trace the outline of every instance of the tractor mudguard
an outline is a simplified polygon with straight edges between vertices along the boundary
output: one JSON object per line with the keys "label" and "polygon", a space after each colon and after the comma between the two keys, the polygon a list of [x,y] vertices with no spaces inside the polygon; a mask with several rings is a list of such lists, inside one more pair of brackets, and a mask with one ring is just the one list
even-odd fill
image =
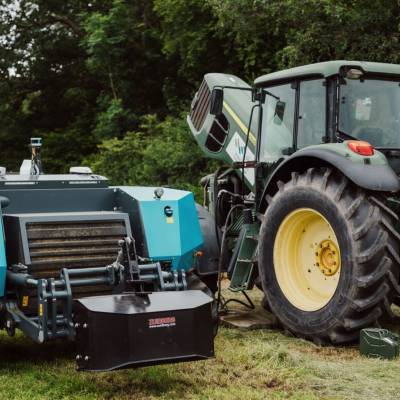
{"label": "tractor mudguard", "polygon": [[220,254],[215,223],[213,216],[209,213],[207,209],[196,203],[196,208],[198,213],[199,221],[203,237],[203,244],[200,250],[202,251],[203,255],[197,259],[197,273],[201,276],[218,273],[218,262]]}
{"label": "tractor mudguard", "polygon": [[367,190],[387,192],[396,192],[400,190],[400,183],[399,179],[389,164],[384,154],[376,150],[372,156],[363,156],[353,152],[347,147],[347,141],[340,143],[332,143],[306,147],[298,151],[291,156],[282,161],[271,175],[264,189],[263,197],[272,190],[275,191],[274,185],[280,180],[284,181],[290,179],[291,172],[296,171],[301,172],[312,167],[321,167],[326,166],[334,168],[338,170],[350,180],[358,186]]}

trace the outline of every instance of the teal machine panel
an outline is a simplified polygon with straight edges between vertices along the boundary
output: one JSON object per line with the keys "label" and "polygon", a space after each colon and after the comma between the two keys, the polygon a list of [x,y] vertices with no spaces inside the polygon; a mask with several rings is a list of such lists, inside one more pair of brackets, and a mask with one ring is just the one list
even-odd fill
{"label": "teal machine panel", "polygon": [[163,189],[164,193],[159,200],[155,195],[153,191],[157,188],[151,187],[119,187],[119,189],[136,199],[139,205],[140,211],[149,257],[153,260],[171,260],[173,269],[183,269],[187,270],[193,267],[194,263],[193,257],[196,250],[200,248],[203,244],[203,239],[199,222],[193,194],[190,192],[166,188]]}
{"label": "teal machine panel", "polygon": [[4,296],[5,289],[6,269],[7,266],[5,248],[5,239],[3,225],[1,207],[0,209],[0,297]]}

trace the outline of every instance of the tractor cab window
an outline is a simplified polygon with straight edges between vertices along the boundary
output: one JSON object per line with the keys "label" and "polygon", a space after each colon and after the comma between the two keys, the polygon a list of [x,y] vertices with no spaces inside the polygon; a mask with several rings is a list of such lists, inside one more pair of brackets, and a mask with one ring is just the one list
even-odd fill
{"label": "tractor cab window", "polygon": [[267,162],[274,162],[289,148],[293,147],[293,132],[294,120],[295,98],[295,92],[290,83],[267,88],[274,95],[280,100],[270,96],[267,96],[263,111],[262,133],[260,151],[260,161]]}
{"label": "tractor cab window", "polygon": [[374,147],[389,148],[400,148],[400,87],[398,81],[371,79],[343,79],[340,88],[339,121],[339,131],[349,137],[370,142]]}
{"label": "tractor cab window", "polygon": [[298,123],[297,140],[297,147],[302,148],[311,145],[319,144],[323,142],[323,139],[326,135],[326,88],[322,79],[318,79],[314,80],[309,80],[300,82]]}

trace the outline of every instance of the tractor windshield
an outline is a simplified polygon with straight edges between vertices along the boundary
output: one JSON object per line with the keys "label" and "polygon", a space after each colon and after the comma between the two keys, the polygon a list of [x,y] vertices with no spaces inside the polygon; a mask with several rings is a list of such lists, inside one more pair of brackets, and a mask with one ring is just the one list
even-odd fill
{"label": "tractor windshield", "polygon": [[340,88],[339,129],[340,132],[353,138],[367,141],[375,147],[382,148],[400,148],[400,89],[399,82],[395,81],[374,79],[345,79]]}

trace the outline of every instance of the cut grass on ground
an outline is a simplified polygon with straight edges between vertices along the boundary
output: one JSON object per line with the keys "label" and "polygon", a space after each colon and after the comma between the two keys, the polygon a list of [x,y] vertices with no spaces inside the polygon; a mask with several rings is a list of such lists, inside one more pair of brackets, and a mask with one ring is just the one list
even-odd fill
{"label": "cut grass on ground", "polygon": [[[0,334],[0,400],[7,399],[198,399],[369,399],[398,399],[400,391],[400,359],[389,361],[370,359],[359,356],[357,348],[318,347],[312,343],[284,335],[281,331],[271,330],[242,331],[221,327],[215,342],[216,357],[212,360],[118,371],[110,373],[88,373],[76,372],[73,357],[75,352],[73,343],[62,342],[37,345],[19,334],[15,339]],[[253,292],[253,297],[259,298],[259,294]]]}

